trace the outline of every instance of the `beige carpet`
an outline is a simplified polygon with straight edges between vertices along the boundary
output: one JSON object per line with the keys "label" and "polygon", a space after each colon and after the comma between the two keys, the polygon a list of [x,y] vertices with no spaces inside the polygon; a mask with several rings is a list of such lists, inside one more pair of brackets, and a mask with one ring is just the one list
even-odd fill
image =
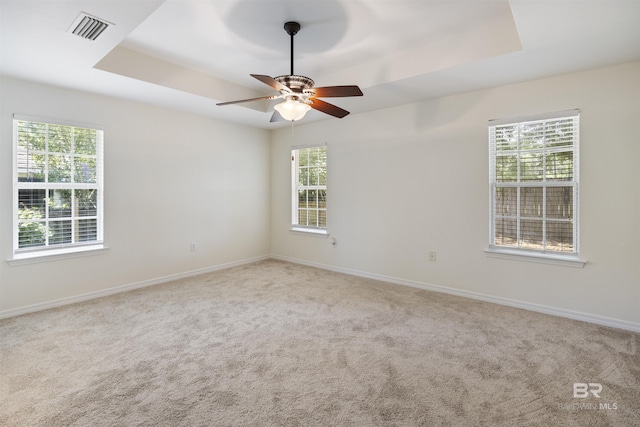
{"label": "beige carpet", "polygon": [[[269,260],[82,303],[0,321],[0,426],[305,426],[640,426],[640,335],[551,316]],[[574,383],[601,383],[600,397],[574,398]],[[585,386],[596,393],[600,386]],[[586,393],[579,384],[577,395]]]}

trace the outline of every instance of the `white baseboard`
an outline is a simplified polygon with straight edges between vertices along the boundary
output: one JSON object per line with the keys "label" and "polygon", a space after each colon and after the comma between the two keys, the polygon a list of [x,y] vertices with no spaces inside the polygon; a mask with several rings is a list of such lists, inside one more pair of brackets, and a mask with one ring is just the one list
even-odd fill
{"label": "white baseboard", "polygon": [[276,255],[272,255],[271,258],[284,261],[305,265],[327,270],[370,279],[437,292],[479,300],[506,306],[562,317],[591,323],[640,333],[640,323],[636,323],[623,320],[558,308],[484,294],[447,287],[392,277],[334,266],[288,257]]}
{"label": "white baseboard", "polygon": [[640,324],[623,320],[547,306],[516,300],[415,281],[339,267],[288,257],[276,255],[251,258],[152,279],[71,297],[31,305],[8,310],[0,311],[0,319],[6,318],[89,300],[180,279],[269,259],[275,259],[365,278],[406,286],[494,303],[502,305],[596,324],[640,333]]}
{"label": "white baseboard", "polygon": [[215,271],[252,263],[271,258],[268,256],[261,256],[194,270],[152,279],[130,284],[123,285],[98,291],[83,294],[71,297],[45,302],[8,310],[0,311],[0,319],[12,317],[20,315],[53,308],[89,300],[159,284]]}

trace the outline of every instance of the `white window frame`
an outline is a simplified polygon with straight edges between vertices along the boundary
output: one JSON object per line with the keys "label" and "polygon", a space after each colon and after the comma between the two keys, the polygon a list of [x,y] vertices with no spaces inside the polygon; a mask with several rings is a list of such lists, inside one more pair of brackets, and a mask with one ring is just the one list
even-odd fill
{"label": "white window frame", "polygon": [[[574,109],[521,118],[493,120],[489,120],[489,167],[490,201],[489,247],[486,252],[490,255],[513,259],[518,259],[539,262],[547,262],[564,265],[582,267],[586,261],[579,260],[579,139],[579,110]],[[498,154],[496,146],[496,129],[505,126],[518,126],[530,124],[537,122],[545,124],[560,119],[572,119],[573,142],[570,148],[565,147],[547,146],[547,139],[542,137],[543,143],[541,148],[522,150],[519,134],[516,149],[508,151],[500,150],[501,155],[515,156],[517,160],[517,181],[498,181],[496,174],[496,166]],[[552,222],[562,222],[562,219],[552,218],[547,218],[546,201],[547,189],[557,187],[572,187],[572,219],[567,221],[572,223],[573,251],[554,250],[547,247],[546,226]],[[543,163],[549,153],[556,152],[573,152],[573,178],[569,180],[547,180],[544,163],[542,168],[543,180],[533,181],[522,180],[520,165],[522,153],[533,154],[542,154]],[[520,196],[523,188],[542,188],[542,213],[534,220],[542,222],[542,248],[532,248],[522,244],[523,240],[521,233],[521,222],[530,219],[522,215],[520,204]],[[496,212],[496,188],[517,188],[517,201],[516,214],[503,218],[516,219],[516,245],[503,245],[496,242],[496,219],[503,217]]]}
{"label": "white window frame", "polygon": [[[33,262],[45,261],[73,256],[82,256],[101,252],[106,248],[104,244],[104,219],[103,194],[104,190],[103,175],[103,128],[97,125],[45,118],[14,114],[13,119],[13,244],[13,256],[8,261],[10,265]],[[18,122],[32,122],[79,128],[91,129],[96,131],[96,183],[71,182],[60,183],[54,182],[26,182],[19,182],[19,172]],[[75,238],[74,227],[72,227],[72,243],[56,244],[49,244],[47,237],[44,245],[19,248],[19,192],[24,189],[31,190],[43,190],[47,193],[51,190],[97,190],[96,202],[97,206],[96,214],[88,217],[80,216],[73,212],[73,206],[70,220],[96,219],[96,239],[82,242]],[[46,213],[44,220],[48,227],[50,219]],[[44,153],[47,157],[50,153],[47,145]],[[69,155],[73,159],[76,154],[73,150]],[[44,166],[48,166],[48,161]]]}
{"label": "white window frame", "polygon": [[[319,191],[324,190],[326,195],[327,188],[326,181],[324,185],[299,185],[299,154],[301,150],[305,150],[319,148],[324,148],[326,153],[327,144],[318,144],[316,145],[294,146],[291,150],[291,230],[296,231],[309,233],[326,236],[328,233],[326,225],[327,217],[327,208],[316,207],[315,213],[318,217],[324,211],[325,222],[325,226],[317,226],[306,224],[300,224],[299,211],[299,199],[298,195],[300,190],[314,190]],[[326,163],[324,167],[326,173]]]}

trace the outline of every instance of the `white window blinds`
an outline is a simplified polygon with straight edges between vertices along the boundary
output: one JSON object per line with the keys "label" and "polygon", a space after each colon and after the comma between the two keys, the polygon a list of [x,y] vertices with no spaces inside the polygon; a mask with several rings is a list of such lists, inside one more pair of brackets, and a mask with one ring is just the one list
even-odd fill
{"label": "white window blinds", "polygon": [[578,254],[578,194],[579,110],[571,110],[538,117],[513,121],[489,121],[491,208],[490,247],[559,254]]}
{"label": "white window blinds", "polygon": [[21,253],[63,248],[99,243],[103,241],[102,196],[102,130],[40,121],[15,116],[14,121],[15,155],[14,162],[15,179],[14,184],[14,253]]}
{"label": "white window blinds", "polygon": [[327,197],[327,165],[326,146],[317,146],[292,149],[291,155],[292,167],[292,226],[296,228],[326,229],[327,219],[327,207],[326,203]]}

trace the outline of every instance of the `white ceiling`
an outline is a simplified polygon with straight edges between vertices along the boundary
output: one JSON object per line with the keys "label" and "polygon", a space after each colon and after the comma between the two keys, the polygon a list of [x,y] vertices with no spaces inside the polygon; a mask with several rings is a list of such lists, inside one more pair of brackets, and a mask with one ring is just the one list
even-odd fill
{"label": "white ceiling", "polygon": [[[318,86],[357,84],[364,91],[364,97],[324,99],[355,114],[421,100],[640,59],[640,0],[133,0],[0,0],[0,74],[176,108],[220,119],[270,129],[287,123],[269,124],[273,100],[218,107],[215,103],[276,94],[271,88],[250,77],[250,73],[276,76],[290,73],[290,39],[282,25],[291,19],[300,22],[302,28],[295,38],[295,73],[311,77]],[[85,40],[68,32],[70,27],[81,11],[113,23],[96,41]],[[339,119],[312,110],[302,121]]]}

